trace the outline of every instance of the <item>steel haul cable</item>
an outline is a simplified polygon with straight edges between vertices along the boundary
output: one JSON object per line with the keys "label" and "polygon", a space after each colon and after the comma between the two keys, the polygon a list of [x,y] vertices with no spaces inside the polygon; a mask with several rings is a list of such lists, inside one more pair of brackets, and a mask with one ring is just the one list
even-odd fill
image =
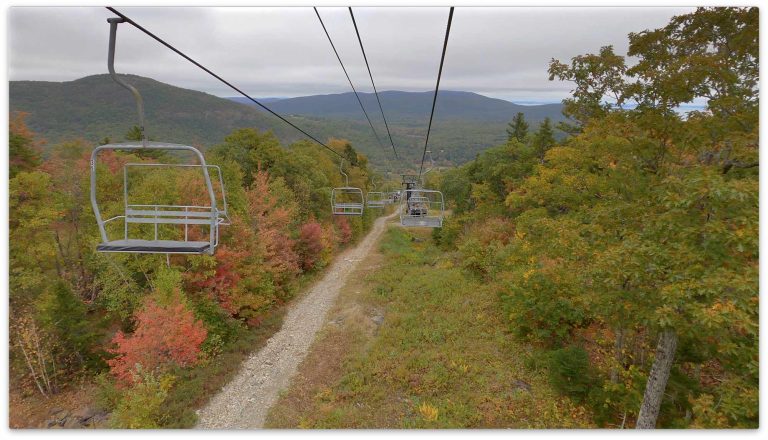
{"label": "steel haul cable", "polygon": [[201,64],[185,54],[176,48],[112,7],[106,7],[106,8],[132,25],[136,28],[168,48],[221,82],[228,86],[276,117],[300,132],[326,149],[338,157],[343,158],[343,156],[319,140],[258,101],[240,89],[213,72]]}
{"label": "steel haul cable", "polygon": [[394,154],[396,158],[399,158],[395,147],[392,138],[384,112],[379,97],[367,58],[361,38],[355,19],[351,6],[349,10],[355,30],[359,43],[365,62],[374,91],[385,125]]}
{"label": "steel haul cable", "polygon": [[365,109],[357,91],[354,86],[348,73],[332,40],[316,7],[313,8],[333,50],[356,97],[362,111],[366,119],[369,124],[376,139],[383,150],[384,147],[372,123],[366,110]]}
{"label": "steel haul cable", "polygon": [[439,89],[440,81],[443,68],[446,51],[451,27],[452,19],[454,11],[454,7],[450,8],[447,26],[441,58],[433,100],[427,133],[426,136],[425,144],[420,167],[419,172],[419,178],[421,177],[423,169],[424,162],[426,155],[431,127],[435,110],[436,102]]}

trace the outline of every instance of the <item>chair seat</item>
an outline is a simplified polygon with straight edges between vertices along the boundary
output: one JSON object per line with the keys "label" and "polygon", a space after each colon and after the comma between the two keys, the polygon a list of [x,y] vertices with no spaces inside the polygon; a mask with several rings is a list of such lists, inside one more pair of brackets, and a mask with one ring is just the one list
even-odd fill
{"label": "chair seat", "polygon": [[439,217],[421,217],[403,216],[401,219],[401,225],[409,227],[425,227],[438,228],[442,227],[442,219]]}
{"label": "chair seat", "polygon": [[210,249],[210,242],[206,241],[183,241],[161,240],[148,240],[129,239],[125,240],[117,240],[101,243],[97,247],[97,251],[102,252],[117,252],[140,253],[164,253],[187,254],[199,254],[208,253]]}

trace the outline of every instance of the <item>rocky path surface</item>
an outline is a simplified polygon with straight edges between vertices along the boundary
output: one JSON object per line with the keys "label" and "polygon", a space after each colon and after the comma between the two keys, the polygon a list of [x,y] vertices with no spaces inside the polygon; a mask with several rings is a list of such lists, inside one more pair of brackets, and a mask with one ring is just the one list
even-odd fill
{"label": "rocky path surface", "polygon": [[372,229],[359,245],[346,251],[337,257],[322,279],[311,287],[310,291],[289,310],[281,329],[268,340],[265,346],[244,361],[236,377],[214,396],[205,407],[198,411],[199,420],[196,428],[209,429],[246,429],[261,428],[269,410],[277,400],[280,392],[287,388],[325,319],[328,312],[346,281],[348,276],[362,259],[368,254],[386,228],[387,221],[395,214],[377,219]]}

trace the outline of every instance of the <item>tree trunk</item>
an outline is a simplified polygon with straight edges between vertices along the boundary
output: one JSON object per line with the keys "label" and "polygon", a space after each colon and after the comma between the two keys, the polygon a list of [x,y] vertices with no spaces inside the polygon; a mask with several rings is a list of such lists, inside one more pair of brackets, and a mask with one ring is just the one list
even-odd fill
{"label": "tree trunk", "polygon": [[614,350],[615,366],[611,368],[610,377],[611,383],[616,384],[619,382],[619,374],[623,364],[624,336],[624,330],[620,327],[615,329],[615,338]]}
{"label": "tree trunk", "polygon": [[665,390],[668,381],[673,363],[677,342],[677,333],[672,329],[667,329],[662,331],[656,351],[655,358],[649,374],[643,400],[638,417],[636,425],[636,429],[655,429],[656,423]]}

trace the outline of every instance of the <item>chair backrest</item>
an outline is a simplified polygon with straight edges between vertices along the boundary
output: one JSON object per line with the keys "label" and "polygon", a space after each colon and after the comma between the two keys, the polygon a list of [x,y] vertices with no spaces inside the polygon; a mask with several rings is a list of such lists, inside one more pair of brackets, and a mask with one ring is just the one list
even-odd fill
{"label": "chair backrest", "polygon": [[[126,214],[128,217],[128,210],[130,206],[134,206],[144,209],[155,209],[157,206],[161,211],[170,208],[177,208],[192,213],[209,212],[209,215],[216,215],[218,224],[229,225],[227,198],[221,170],[218,165],[204,165],[208,170],[209,177],[211,175],[211,171],[215,171],[218,184],[218,192],[212,184],[214,196],[216,200],[215,205],[210,206],[176,205],[138,205],[129,203],[129,182],[128,175],[130,167],[143,168],[157,168],[161,167],[168,168],[201,168],[201,165],[195,164],[142,163],[127,163],[124,167],[124,195]],[[191,213],[188,217],[195,217]],[[181,215],[180,217],[184,218],[188,216]],[[210,178],[213,184],[214,179]]]}
{"label": "chair backrest", "polygon": [[366,203],[368,207],[375,208],[383,208],[387,201],[385,197],[383,192],[375,191],[369,191],[366,198]]}
{"label": "chair backrest", "polygon": [[332,189],[331,200],[332,211],[333,215],[361,215],[363,214],[365,202],[361,188],[351,187],[338,187]]}
{"label": "chair backrest", "polygon": [[125,221],[129,223],[162,224],[197,225],[210,225],[213,218],[218,221],[219,217],[215,211],[205,206],[206,211],[194,211],[189,209],[197,207],[187,207],[168,205],[128,205],[125,214]]}

